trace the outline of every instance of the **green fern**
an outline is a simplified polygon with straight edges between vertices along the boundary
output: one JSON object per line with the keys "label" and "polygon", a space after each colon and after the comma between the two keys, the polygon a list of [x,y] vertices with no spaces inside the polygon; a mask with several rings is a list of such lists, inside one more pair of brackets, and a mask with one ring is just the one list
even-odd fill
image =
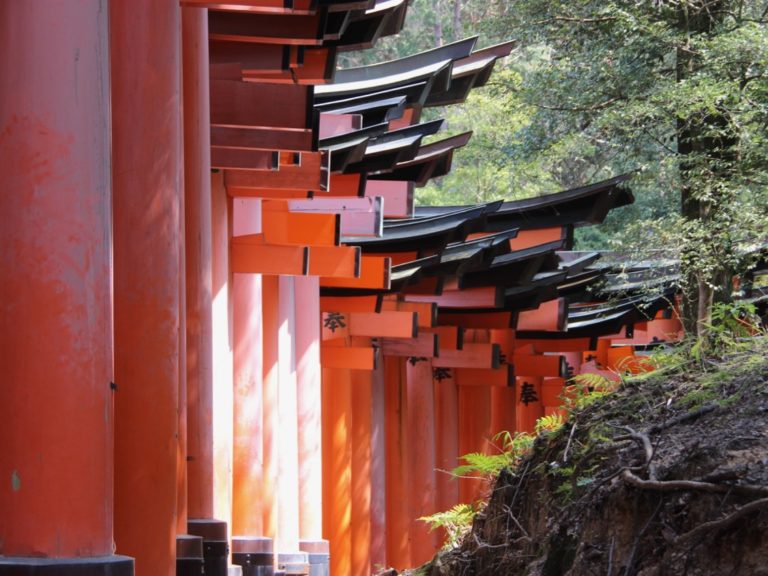
{"label": "green fern", "polygon": [[558,413],[555,413],[550,415],[544,416],[538,419],[535,425],[535,431],[537,435],[547,434],[552,435],[559,431],[563,427],[565,420],[562,415]]}
{"label": "green fern", "polygon": [[577,390],[577,394],[566,397],[565,409],[570,413],[576,410],[580,410],[591,404],[595,401],[613,392],[616,388],[616,383],[602,375],[593,373],[587,373],[574,376],[570,381]]}
{"label": "green fern", "polygon": [[459,545],[464,536],[468,533],[471,528],[474,518],[478,511],[474,504],[458,504],[449,510],[437,513],[432,515],[420,517],[419,520],[428,524],[431,530],[443,528],[446,533],[446,540],[443,547],[446,549],[452,549]]}

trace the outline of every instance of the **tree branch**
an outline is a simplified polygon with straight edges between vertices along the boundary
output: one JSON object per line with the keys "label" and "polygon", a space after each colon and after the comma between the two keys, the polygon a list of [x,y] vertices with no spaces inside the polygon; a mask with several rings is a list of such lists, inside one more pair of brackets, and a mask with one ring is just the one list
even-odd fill
{"label": "tree branch", "polygon": [[746,516],[762,509],[768,506],[768,498],[763,498],[749,503],[739,508],[731,514],[720,519],[701,524],[680,536],[675,540],[675,544],[683,544],[688,543],[697,538],[712,530],[721,530],[730,526]]}
{"label": "tree branch", "polygon": [[537,25],[548,24],[556,22],[564,22],[584,24],[588,24],[599,23],[618,20],[618,17],[614,16],[592,17],[578,17],[554,16],[554,17],[533,22]]}
{"label": "tree branch", "polygon": [[649,480],[645,480],[639,477],[629,470],[625,468],[621,474],[622,479],[628,484],[641,489],[645,489],[661,491],[698,491],[712,493],[739,492],[760,495],[768,495],[768,487],[764,486],[744,485],[714,484],[715,483],[686,480],[671,480],[667,481]]}
{"label": "tree branch", "polygon": [[609,99],[606,101],[589,106],[579,107],[567,107],[553,106],[542,104],[534,104],[536,107],[548,110],[571,112],[591,112],[600,110],[608,107],[615,103],[624,99],[623,97],[618,97],[618,96]]}

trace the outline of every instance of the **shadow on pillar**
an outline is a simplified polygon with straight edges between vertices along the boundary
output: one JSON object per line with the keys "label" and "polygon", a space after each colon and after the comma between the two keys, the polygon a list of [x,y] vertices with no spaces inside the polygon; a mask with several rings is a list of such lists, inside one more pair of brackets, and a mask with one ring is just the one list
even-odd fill
{"label": "shadow on pillar", "polygon": [[203,544],[204,576],[228,576],[228,562],[229,550],[227,526],[227,522],[211,519],[189,519],[188,524],[188,534],[202,537]]}
{"label": "shadow on pillar", "polygon": [[330,567],[329,563],[330,557],[329,551],[330,551],[328,540],[300,540],[299,547],[301,551],[307,553],[309,566],[309,576],[330,576]]}
{"label": "shadow on pillar", "polygon": [[134,576],[134,559],[125,556],[111,555],[113,556],[69,559],[35,558],[22,558],[6,557],[0,558],[0,576]]}
{"label": "shadow on pillar", "polygon": [[242,569],[242,576],[272,576],[275,574],[274,563],[274,556],[273,539],[264,537],[233,537],[232,545],[233,551],[232,561],[234,565],[239,565]]}
{"label": "shadow on pillar", "polygon": [[176,561],[176,576],[202,576],[204,573],[203,538],[195,535],[184,534],[177,536]]}

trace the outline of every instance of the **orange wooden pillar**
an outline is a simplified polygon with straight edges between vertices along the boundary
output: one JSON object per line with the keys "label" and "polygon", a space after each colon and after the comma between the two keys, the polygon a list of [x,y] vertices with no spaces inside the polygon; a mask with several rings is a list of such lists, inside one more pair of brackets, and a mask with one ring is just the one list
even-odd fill
{"label": "orange wooden pillar", "polygon": [[[500,387],[495,385],[491,390],[491,437],[493,438],[501,432],[507,432],[514,433],[516,429],[516,401],[515,390],[513,386]],[[490,342],[498,343],[501,349],[501,353],[508,363],[513,360],[515,348],[515,334],[513,330],[490,330]],[[502,448],[499,441],[495,439],[494,444],[497,449]]]}
{"label": "orange wooden pillar", "polygon": [[324,534],[330,543],[330,562],[331,574],[351,574],[352,537],[351,528],[352,446],[352,424],[351,419],[352,399],[351,376],[348,369],[324,368],[322,372],[323,418],[323,456],[324,464],[323,487],[324,517],[323,515]]}
{"label": "orange wooden pillar", "polygon": [[371,502],[370,508],[371,516],[371,562],[373,566],[383,566],[387,564],[386,539],[386,439],[386,395],[384,369],[381,364],[372,372],[371,387]]}
{"label": "orange wooden pillar", "polygon": [[276,543],[279,563],[281,555],[295,555],[299,550],[299,482],[297,384],[296,359],[294,346],[295,328],[294,278],[290,276],[280,276],[278,282],[278,376],[279,380],[278,395],[278,470],[279,480],[277,488],[278,504],[278,529]]}
{"label": "orange wooden pillar", "polygon": [[418,566],[429,560],[438,549],[437,535],[429,529],[428,525],[418,518],[436,513],[435,450],[435,422],[433,376],[431,360],[417,362],[406,362],[406,368],[408,404],[407,422],[409,439],[409,447],[407,462],[411,475],[411,482],[409,486],[409,506],[411,545],[411,559],[414,565]]}
{"label": "orange wooden pillar", "polygon": [[70,574],[86,569],[92,574],[132,575],[132,560],[113,555],[113,398],[110,240],[111,236],[109,130],[108,17],[100,1],[85,1],[73,3],[0,2],[0,74],[4,89],[0,104],[0,164],[4,185],[0,200],[0,319],[0,364],[3,380],[0,390],[0,476],[0,543],[0,574]]}
{"label": "orange wooden pillar", "polygon": [[320,357],[320,312],[319,277],[296,277],[294,281],[295,293],[295,338],[297,381],[299,504],[299,548],[308,553],[313,571],[324,570],[328,563],[329,544],[323,537],[323,500],[322,487],[323,483],[322,432],[322,391]]}
{"label": "orange wooden pillar", "polygon": [[233,486],[232,538],[261,536],[263,532],[263,520],[261,490],[263,482],[263,409],[262,322],[261,315],[262,305],[261,276],[256,274],[233,274],[234,401]]}
{"label": "orange wooden pillar", "polygon": [[351,503],[351,576],[368,576],[375,571],[371,558],[371,538],[372,534],[371,503],[372,492],[371,471],[372,446],[371,442],[372,426],[372,372],[365,370],[350,370],[351,380],[351,468],[352,478],[350,499]]}
{"label": "orange wooden pillar", "polygon": [[263,327],[262,356],[263,384],[263,481],[261,493],[262,505],[262,525],[264,536],[274,539],[277,535],[278,529],[277,521],[278,515],[277,499],[278,469],[278,428],[279,424],[278,401],[279,376],[278,371],[278,337],[279,318],[277,304],[279,296],[279,278],[275,276],[262,276],[262,323]]}
{"label": "orange wooden pillar", "polygon": [[452,371],[441,373],[445,376],[434,380],[435,417],[436,477],[436,508],[440,511],[448,510],[459,503],[459,481],[449,473],[459,465],[459,434],[457,424],[459,420],[458,390]]}
{"label": "orange wooden pillar", "polygon": [[113,127],[113,163],[115,378],[121,396],[116,405],[115,472],[115,538],[117,550],[136,557],[137,574],[174,574],[177,521],[177,486],[178,414],[181,240],[179,230],[182,188],[181,104],[180,92],[180,8],[176,1],[122,1],[110,3],[110,32]]}
{"label": "orange wooden pillar", "polygon": [[[489,386],[463,385],[459,382],[458,392],[459,396],[459,416],[458,420],[459,434],[459,452],[460,456],[473,452],[481,452],[488,453],[491,428],[491,394]],[[466,479],[462,478],[460,482],[460,498],[461,502],[469,503],[481,496],[484,485],[483,479]]]}
{"label": "orange wooden pillar", "polygon": [[386,509],[387,531],[387,564],[399,569],[413,566],[408,506],[410,476],[406,456],[408,452],[407,420],[408,408],[404,358],[384,356],[386,438]]}
{"label": "orange wooden pillar", "polygon": [[212,420],[213,390],[212,349],[211,202],[210,149],[210,113],[208,79],[208,40],[207,9],[182,8],[183,87],[184,149],[186,318],[187,437],[188,517],[197,519],[213,518],[213,443]]}
{"label": "orange wooden pillar", "polygon": [[227,196],[222,173],[214,173],[211,180],[212,245],[212,336],[213,400],[211,409],[213,449],[213,516],[229,523],[231,516],[231,477],[233,454],[233,366],[232,275],[229,259],[229,248],[231,236],[231,199]]}

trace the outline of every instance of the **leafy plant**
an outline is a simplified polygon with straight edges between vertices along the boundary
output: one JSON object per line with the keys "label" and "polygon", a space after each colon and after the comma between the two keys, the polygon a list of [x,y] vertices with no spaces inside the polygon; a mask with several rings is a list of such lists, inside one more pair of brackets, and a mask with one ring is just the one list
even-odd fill
{"label": "leafy plant", "polygon": [[565,408],[569,413],[578,410],[582,409],[599,399],[613,392],[616,388],[617,384],[601,374],[588,373],[573,376],[570,381],[572,384],[570,392],[565,394]]}
{"label": "leafy plant", "polygon": [[537,435],[545,434],[550,435],[554,434],[562,428],[565,422],[564,417],[559,413],[555,413],[550,415],[544,416],[538,419],[535,425],[535,431]]}
{"label": "leafy plant", "polygon": [[440,529],[444,529],[446,533],[446,538],[443,549],[451,549],[459,545],[464,536],[469,532],[478,509],[474,503],[469,504],[459,504],[446,511],[436,513],[432,515],[420,517],[419,520],[428,524],[431,530]]}

